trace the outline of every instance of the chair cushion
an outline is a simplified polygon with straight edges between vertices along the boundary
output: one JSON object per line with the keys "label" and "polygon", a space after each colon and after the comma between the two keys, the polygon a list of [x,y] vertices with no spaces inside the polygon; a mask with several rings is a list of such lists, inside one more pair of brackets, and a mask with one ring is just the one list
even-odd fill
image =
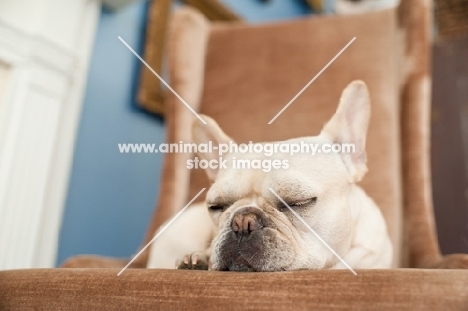
{"label": "chair cushion", "polygon": [[357,277],[347,270],[329,270],[262,273],[217,272],[168,270],[128,269],[118,277],[118,269],[32,269],[30,270],[0,271],[0,310],[23,310],[27,309],[50,310],[221,310],[399,310],[468,310],[468,270],[425,270],[409,269],[387,270],[357,270]]}

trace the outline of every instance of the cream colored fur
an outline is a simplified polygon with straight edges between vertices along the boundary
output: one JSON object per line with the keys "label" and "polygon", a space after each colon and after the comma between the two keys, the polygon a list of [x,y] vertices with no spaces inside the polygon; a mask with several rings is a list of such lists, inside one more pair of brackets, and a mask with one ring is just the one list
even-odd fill
{"label": "cream colored fur", "polygon": [[[356,183],[361,180],[367,171],[365,148],[366,135],[370,114],[370,106],[367,88],[363,82],[357,81],[349,85],[344,91],[337,111],[318,136],[298,138],[282,142],[290,144],[302,141],[321,145],[327,143],[354,143],[357,152],[348,154],[319,153],[313,156],[309,154],[276,154],[274,159],[289,160],[289,169],[278,169],[268,173],[257,169],[244,170],[234,169],[207,170],[207,174],[212,183],[206,197],[206,203],[196,204],[179,217],[151,246],[147,268],[172,268],[181,267],[196,269],[206,266],[213,270],[262,271],[276,271],[306,269],[344,268],[343,264],[275,197],[270,188],[287,202],[309,202],[303,206],[297,207],[297,212],[318,235],[325,241],[353,268],[390,268],[392,261],[392,247],[384,219],[378,207]],[[256,233],[256,241],[233,242],[233,218],[246,208],[254,209],[263,215],[265,226]],[[195,121],[193,132],[194,140],[198,144],[210,141],[221,143],[231,140],[210,117],[203,116],[208,125]],[[251,159],[266,158],[263,154],[228,154],[224,157],[229,160],[233,158]],[[226,205],[225,210],[208,210],[208,206],[217,204]],[[205,159],[213,159],[219,155],[206,153],[198,155]]]}

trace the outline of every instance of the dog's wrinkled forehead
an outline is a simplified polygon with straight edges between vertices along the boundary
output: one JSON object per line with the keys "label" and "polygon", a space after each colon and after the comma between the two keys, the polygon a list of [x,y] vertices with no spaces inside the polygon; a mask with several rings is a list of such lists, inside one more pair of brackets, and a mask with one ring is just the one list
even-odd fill
{"label": "dog's wrinkled forehead", "polygon": [[[244,170],[227,170],[219,174],[218,177],[209,190],[207,194],[207,202],[226,203],[232,204],[241,199],[248,198],[252,199],[262,194],[262,181],[264,177],[257,178],[263,175],[261,171],[252,170],[248,172]],[[216,202],[220,200],[225,202]]]}
{"label": "dog's wrinkled forehead", "polygon": [[267,203],[276,201],[274,194],[269,190],[272,189],[284,199],[306,199],[311,197],[320,195],[330,182],[332,182],[331,178],[340,179],[339,174],[327,174],[330,170],[323,169],[323,166],[317,166],[311,165],[310,170],[302,168],[300,169],[290,169],[282,171],[277,170],[266,173],[261,170],[239,170],[231,169],[220,172],[216,180],[208,191],[207,198],[207,202],[212,202],[223,201],[230,204],[240,201],[250,200],[259,204]]}

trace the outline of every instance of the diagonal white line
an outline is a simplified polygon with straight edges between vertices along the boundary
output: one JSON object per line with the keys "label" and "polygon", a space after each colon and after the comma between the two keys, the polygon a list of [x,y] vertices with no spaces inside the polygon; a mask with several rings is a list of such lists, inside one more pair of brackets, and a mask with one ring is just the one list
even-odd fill
{"label": "diagonal white line", "polygon": [[203,188],[195,197],[170,220],[157,234],[153,237],[151,241],[146,244],[132,259],[116,276],[120,276],[130,265],[137,258],[147,249],[167,228],[188,208],[206,189],[207,188]]}
{"label": "diagonal white line", "polygon": [[207,124],[203,118],[195,112],[191,106],[180,96],[174,91],[170,85],[163,80],[161,76],[152,69],[143,59],[143,58],[138,55],[126,42],[126,41],[119,36],[118,38],[135,56],[163,83],[188,109],[204,124],[206,125]]}
{"label": "diagonal white line", "polygon": [[322,70],[318,73],[308,82],[306,86],[302,88],[300,92],[283,107],[281,111],[277,113],[277,115],[268,122],[268,124],[272,124],[294,101],[320,76],[340,55],[353,43],[356,38],[357,37],[353,37],[349,43],[343,48],[339,51],[339,52],[332,60],[328,62]]}
{"label": "diagonal white line", "polygon": [[343,264],[344,265],[355,275],[357,275],[357,273],[345,262],[343,258],[336,253],[319,235],[306,223],[304,219],[297,214],[272,188],[269,188],[270,191],[288,208],[309,230],[327,247]]}

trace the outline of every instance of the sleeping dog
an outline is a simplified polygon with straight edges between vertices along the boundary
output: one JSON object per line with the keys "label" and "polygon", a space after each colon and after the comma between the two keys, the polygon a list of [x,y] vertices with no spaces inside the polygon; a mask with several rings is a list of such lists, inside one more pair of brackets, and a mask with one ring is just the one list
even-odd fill
{"label": "sleeping dog", "polygon": [[[365,150],[366,136],[370,115],[370,105],[367,87],[362,81],[355,81],[344,89],[337,111],[317,136],[303,137],[280,142],[284,144],[297,144],[301,142],[322,146],[326,144],[351,143],[355,148],[353,153],[317,153],[312,156],[307,153],[290,154],[286,153],[275,155],[277,159],[287,161],[289,167],[266,172],[260,169],[207,168],[206,172],[211,184],[204,203],[195,204],[174,221],[151,247],[148,268],[205,269],[227,271],[280,271],[304,269],[339,269],[345,267],[343,261],[353,268],[390,268],[392,263],[392,248],[385,222],[379,208],[357,183],[362,179],[367,171]],[[193,137],[196,144],[211,142],[215,146],[232,141],[210,117],[202,116],[208,125],[195,120],[193,127]],[[228,153],[225,158],[229,161],[235,158],[248,160],[268,157],[254,153],[237,153]],[[201,159],[210,160],[219,158],[217,152],[198,153]]]}

